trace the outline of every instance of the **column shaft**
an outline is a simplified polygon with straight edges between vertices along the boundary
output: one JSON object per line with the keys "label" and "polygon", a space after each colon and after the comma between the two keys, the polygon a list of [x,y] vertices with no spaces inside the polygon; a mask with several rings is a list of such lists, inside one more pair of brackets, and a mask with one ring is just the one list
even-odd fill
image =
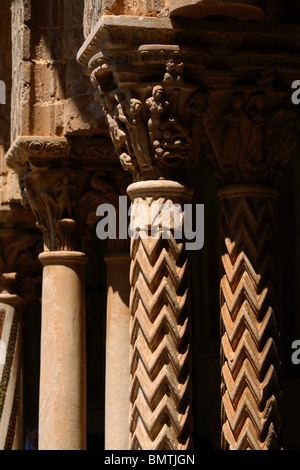
{"label": "column shaft", "polygon": [[[130,333],[131,337],[130,368],[131,377],[130,390],[131,409],[130,414],[130,448],[134,450],[182,450],[192,448],[192,419],[191,408],[192,393],[191,376],[191,338],[189,276],[189,267],[183,240],[175,239],[173,227],[169,229],[168,238],[163,237],[163,231],[160,227],[154,238],[148,231],[150,227],[137,217],[134,221],[135,227],[140,231],[138,236],[131,239],[131,266],[130,271],[131,293],[130,301],[131,317]],[[132,200],[133,215],[137,204],[147,216],[155,204],[162,205],[181,203],[187,198],[188,189],[178,183],[164,180],[134,183],[128,187],[128,193]]]}
{"label": "column shaft", "polygon": [[5,358],[4,363],[0,363],[0,450],[21,450],[22,446],[21,397],[21,370],[22,366],[21,361],[21,304],[22,300],[16,295],[4,294],[0,294],[0,339],[3,343],[5,350]]}
{"label": "column shaft", "polygon": [[221,384],[222,394],[222,448],[226,450],[258,450],[279,449],[281,423],[279,409],[281,394],[279,382],[280,363],[279,358],[279,333],[277,321],[278,309],[278,281],[276,261],[276,246],[275,199],[277,194],[274,190],[266,188],[238,186],[225,188],[218,193],[221,199],[221,262],[222,266],[221,289],[221,340],[222,362]]}
{"label": "column shaft", "polygon": [[85,254],[78,252],[56,251],[58,252],[45,252],[40,255],[40,259],[44,266],[43,271],[42,314],[40,391],[39,438],[39,450],[82,450],[86,448],[86,363],[85,340],[85,299],[84,266],[86,259]]}
{"label": "column shaft", "polygon": [[129,253],[108,253],[105,258],[107,265],[107,315],[106,338],[106,382],[105,387],[106,391],[105,396],[105,450],[128,450],[129,434],[128,428],[129,410],[129,379],[130,375],[129,370],[129,355],[130,351],[129,330],[130,319],[129,300],[130,291],[129,278],[129,266],[130,262]]}

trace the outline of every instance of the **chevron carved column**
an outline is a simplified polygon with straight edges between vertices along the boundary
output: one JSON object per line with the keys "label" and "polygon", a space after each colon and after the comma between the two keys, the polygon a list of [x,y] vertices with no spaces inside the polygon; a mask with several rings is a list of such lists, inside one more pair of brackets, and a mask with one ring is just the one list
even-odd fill
{"label": "chevron carved column", "polygon": [[[130,303],[130,393],[129,448],[135,450],[183,450],[192,448],[192,418],[191,403],[192,399],[191,376],[191,329],[190,320],[188,262],[183,237],[177,237],[179,231],[183,236],[184,203],[191,199],[192,191],[184,184],[183,168],[192,153],[192,136],[187,124],[183,123],[170,104],[179,90],[169,89],[159,82],[143,97],[145,90],[136,99],[130,90],[118,90],[112,94],[103,94],[100,98],[114,143],[124,169],[132,172],[133,180],[127,191],[132,201],[130,224],[131,232]],[[164,208],[175,208],[176,214],[171,213],[169,226],[165,222]]]}
{"label": "chevron carved column", "polygon": [[221,279],[221,334],[222,356],[221,388],[222,392],[222,448],[227,449],[278,449],[280,445],[280,429],[281,425],[279,410],[281,392],[279,381],[280,368],[279,351],[279,334],[277,321],[278,307],[278,285],[276,259],[276,243],[275,236],[276,230],[274,206],[277,194],[268,189],[258,188],[238,187],[233,191],[224,190],[219,192],[221,203],[221,256],[223,272]]}
{"label": "chevron carved column", "polygon": [[228,98],[229,106],[218,113],[212,102],[211,110],[204,124],[210,144],[208,155],[222,184],[218,193],[221,204],[220,236],[221,262],[220,300],[221,306],[221,392],[222,448],[226,450],[272,450],[281,448],[281,428],[280,405],[281,398],[280,377],[280,335],[278,322],[279,312],[278,295],[279,291],[278,278],[276,228],[276,201],[278,197],[277,182],[295,144],[295,131],[297,124],[296,112],[290,106],[288,102],[276,101],[265,92],[258,91],[248,94],[234,93]]}
{"label": "chevron carved column", "polygon": [[[130,336],[131,340],[130,369],[131,376],[130,391],[131,410],[130,415],[130,449],[159,450],[163,449],[182,450],[191,448],[192,417],[191,412],[192,389],[191,382],[191,333],[189,295],[189,269],[183,241],[177,240],[172,226],[165,239],[163,230],[159,229],[155,237],[151,236],[146,227],[140,227],[141,232],[131,242],[131,267],[130,274],[131,294],[130,301],[131,315]],[[144,207],[146,213],[151,211],[153,204],[180,204],[191,195],[184,185],[167,180],[135,183],[128,188],[133,210],[137,205]]]}
{"label": "chevron carved column", "polygon": [[0,364],[0,450],[20,450],[22,446],[22,366],[21,343],[22,317],[22,309],[23,299],[17,295],[9,293],[16,277],[16,273],[2,273],[0,281],[1,285],[0,302],[0,338],[5,347],[5,357],[1,359]]}
{"label": "chevron carved column", "polygon": [[[122,64],[118,52],[112,52],[110,57],[98,52],[95,42],[84,44],[78,61],[84,65],[89,56],[88,71],[96,91],[95,97],[102,107],[113,144],[124,170],[132,173],[133,181],[127,192],[131,199],[131,256],[130,279],[131,288],[130,305],[131,316],[130,329],[130,409],[129,424],[130,435],[128,447],[135,450],[182,450],[192,448],[191,326],[190,321],[188,261],[184,239],[184,204],[191,200],[192,192],[186,185],[185,179],[186,169],[196,163],[202,141],[202,118],[206,111],[206,93],[198,87],[184,82],[184,56],[177,45],[168,45],[169,30],[163,28],[150,30],[158,32],[168,41],[162,45],[150,43],[140,45],[139,41],[148,38],[147,28],[129,29],[130,22],[122,25],[125,43],[134,40],[129,49],[124,46]],[[168,224],[163,210],[167,208],[176,209]],[[111,29],[111,41],[119,41]],[[157,28],[160,21],[152,25]]]}

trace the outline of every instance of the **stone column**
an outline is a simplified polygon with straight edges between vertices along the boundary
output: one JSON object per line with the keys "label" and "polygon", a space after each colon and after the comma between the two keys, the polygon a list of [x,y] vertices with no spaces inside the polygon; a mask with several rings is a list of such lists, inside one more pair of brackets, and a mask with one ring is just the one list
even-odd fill
{"label": "stone column", "polygon": [[37,219],[37,225],[43,233],[44,251],[39,257],[43,265],[42,294],[42,316],[39,417],[39,450],[82,450],[86,448],[86,368],[85,335],[85,291],[84,268],[87,258],[84,252],[79,250],[84,222],[74,209],[75,203],[79,214],[89,215],[84,201],[83,208],[78,197],[80,190],[76,184],[73,175],[56,172],[44,174],[27,170],[20,179],[24,205],[32,209]]}
{"label": "stone column", "polygon": [[86,448],[86,368],[85,345],[85,302],[84,269],[86,258],[85,253],[70,251],[52,251],[42,253],[39,257],[43,265],[42,310],[41,353],[40,392],[39,423],[39,450],[81,450]]}
{"label": "stone column", "polygon": [[[37,251],[40,246],[40,234],[32,230],[16,228],[2,228],[0,232],[1,251],[0,262],[2,273],[0,277],[0,333],[1,347],[0,368],[0,449],[5,450],[21,450],[24,444],[23,427],[23,392],[23,336],[24,314],[26,317],[26,306],[30,298],[37,298],[39,294],[39,289],[41,269],[37,256]],[[22,220],[21,213],[18,218]]]}
{"label": "stone column", "polygon": [[79,213],[83,211],[86,216],[89,212],[86,208],[82,208],[78,196],[80,190],[71,174],[42,174],[29,171],[23,177],[21,185],[24,203],[31,207],[37,218],[37,225],[42,231],[44,238],[44,252],[40,254],[39,258],[43,265],[42,296],[42,317],[39,414],[39,450],[84,450],[86,446],[86,362],[85,339],[85,291],[84,266],[87,260],[85,253],[76,248],[81,246],[81,222],[84,223],[74,209],[75,203]]}
{"label": "stone column", "polygon": [[[266,252],[259,243],[271,243],[274,224],[274,202],[277,182],[295,141],[295,114],[287,91],[296,75],[294,45],[299,39],[298,33],[286,34],[284,29],[268,30],[269,26],[279,19],[282,2],[268,1],[261,7],[248,2],[192,2],[181,1],[171,2],[168,17],[126,17],[121,10],[117,16],[103,15],[78,52],[78,61],[90,75],[98,100],[102,105],[113,143],[124,169],[132,172],[134,184],[142,184],[141,201],[150,207],[158,195],[153,191],[152,182],[166,184],[171,181],[185,185],[185,168],[196,161],[204,141],[218,178],[223,182],[220,196],[222,203],[222,267],[229,277],[232,294],[228,293],[224,278],[222,285],[222,304],[231,297],[233,304],[227,306],[233,323],[237,318],[232,309],[241,309],[239,293],[247,298],[252,311],[251,315],[244,316],[223,339],[222,367],[225,360],[225,338],[232,342],[227,365],[234,361],[235,368],[227,378],[223,367],[222,404],[223,448],[258,448],[279,446],[280,416],[276,410],[279,401],[277,379],[278,360],[277,339],[278,329],[273,320],[277,317],[275,296],[271,293],[275,288],[274,274],[266,281],[265,266],[259,259]],[[142,393],[139,383],[148,384],[146,380],[138,382],[136,371],[143,359],[138,359],[138,344],[140,357],[146,349],[141,338],[146,333],[152,339],[156,326],[147,329],[145,315],[140,319],[138,305],[155,310],[157,285],[152,285],[156,259],[152,251],[159,257],[163,251],[162,245],[136,239],[131,247],[131,296],[136,289],[136,297],[131,297],[132,335],[131,370],[133,387],[131,391],[131,447],[136,448],[155,448],[148,431],[139,439],[136,431],[141,429],[141,423],[151,423],[148,427],[152,433],[155,412],[140,404]],[[248,20],[260,20],[267,29],[248,30]],[[266,215],[269,222],[265,233],[259,234],[260,227],[255,227]],[[137,292],[138,278],[145,280],[149,293]],[[254,372],[250,383],[243,364],[250,361]],[[279,38],[287,45],[283,54],[274,47]],[[222,332],[229,326],[222,307]],[[256,351],[242,333],[247,331],[253,339]],[[160,360],[155,357],[148,368],[152,372]],[[211,21],[210,15],[220,15],[220,22]],[[166,284],[170,287],[175,278],[169,275]],[[272,345],[271,350],[263,349],[264,341]],[[241,399],[242,408],[230,401]],[[229,432],[224,422],[232,423]],[[239,216],[244,228],[239,230]],[[226,15],[236,20],[227,22]],[[248,245],[242,240],[245,232]],[[236,258],[230,259],[232,249]],[[207,16],[204,29],[202,19]],[[235,229],[233,237],[228,231]],[[230,433],[235,435],[234,439],[229,438]]]}
{"label": "stone column", "polygon": [[220,237],[221,263],[220,301],[221,305],[221,342],[222,448],[226,450],[272,450],[281,448],[281,422],[280,405],[281,399],[280,370],[279,293],[277,255],[276,200],[278,196],[277,184],[296,141],[297,115],[288,98],[258,89],[254,91],[235,92],[230,95],[222,95],[227,104],[224,108],[220,107],[221,97],[212,96],[210,112],[205,120],[205,129],[211,145],[207,153],[215,168],[217,177],[221,180],[221,187],[218,193],[221,205]]}
{"label": "stone column", "polygon": [[275,208],[277,193],[270,188],[242,186],[231,188],[225,188],[219,192],[221,203],[221,258],[222,266],[221,289],[221,330],[222,366],[221,381],[222,403],[222,448],[236,450],[244,449],[265,450],[281,449],[281,429],[280,406],[281,397],[280,378],[279,332],[278,319],[279,310],[278,297],[277,254]]}
{"label": "stone column", "polygon": [[[165,225],[164,209],[184,214],[184,205],[192,198],[192,192],[185,183],[186,167],[196,163],[201,141],[201,117],[205,111],[205,93],[195,93],[196,87],[185,85],[183,77],[184,69],[183,56],[176,45],[165,46],[147,45],[143,50],[145,55],[144,68],[140,69],[138,65],[140,58],[130,72],[113,74],[112,69],[102,64],[102,56],[97,54],[90,61],[91,80],[97,91],[97,98],[104,111],[114,147],[124,169],[132,173],[133,183],[127,189],[132,202],[130,223],[132,227],[130,281],[131,288],[130,303],[130,383],[129,448],[135,450],[182,450],[192,448],[192,427],[191,340],[189,276],[189,265],[184,242],[183,218],[176,227],[172,214],[170,224]],[[157,77],[154,83],[152,77],[153,63]],[[127,58],[134,59],[136,52],[131,50]],[[125,388],[121,393],[127,395]],[[151,233],[152,227],[156,234]],[[153,219],[157,207],[158,211]]]}
{"label": "stone column", "polygon": [[23,299],[17,295],[11,294],[8,285],[15,280],[16,273],[2,274],[4,286],[0,295],[0,337],[5,355],[4,360],[0,362],[0,450],[22,450],[22,398],[21,394],[22,384],[22,366],[21,343],[22,317],[22,307]]}
{"label": "stone column", "polygon": [[[189,278],[189,265],[183,240],[176,237],[173,223],[168,229],[167,237],[162,225],[163,220],[159,220],[156,235],[150,234],[154,224],[148,225],[137,216],[133,223],[139,230],[131,243],[131,263],[130,276],[131,292],[130,303],[131,313],[130,336],[131,341],[130,362],[130,448],[136,450],[142,449],[149,450],[183,450],[192,448],[192,412],[191,408],[192,394],[191,371],[191,334]],[[138,211],[150,216],[155,204],[164,207],[169,204],[174,205],[181,205],[190,198],[191,193],[185,186],[177,182],[168,180],[158,181],[135,182],[127,189],[132,202],[132,213],[139,206]]]}
{"label": "stone column", "polygon": [[[43,268],[42,325],[40,400],[39,435],[39,450],[82,450],[86,448],[86,396],[85,313],[84,266],[91,239],[91,231],[97,221],[96,212],[98,205],[104,202],[115,203],[117,197],[114,180],[98,164],[99,151],[95,150],[100,148],[101,163],[112,172],[116,167],[112,164],[111,151],[104,139],[97,142],[96,146],[94,140],[34,136],[36,137],[20,137],[13,143],[6,156],[6,163],[18,173],[23,204],[26,208],[31,209],[36,219],[36,226],[42,231],[44,252],[40,256]],[[118,172],[114,172],[115,179],[118,183]]]}
{"label": "stone column", "polygon": [[106,356],[105,407],[105,450],[128,450],[129,432],[127,424],[129,413],[129,354],[130,350],[129,331],[130,316],[129,303],[130,288],[129,281],[129,268],[130,260],[128,252],[110,252],[104,257],[107,264],[107,297]]}

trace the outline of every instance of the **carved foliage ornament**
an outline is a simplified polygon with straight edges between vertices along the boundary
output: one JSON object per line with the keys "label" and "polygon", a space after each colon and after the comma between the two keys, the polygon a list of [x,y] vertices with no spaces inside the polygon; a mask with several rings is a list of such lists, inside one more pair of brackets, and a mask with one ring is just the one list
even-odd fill
{"label": "carved foliage ornament", "polygon": [[52,189],[49,189],[51,182],[46,187],[40,180],[39,175],[29,172],[25,175],[23,175],[20,181],[21,192],[24,206],[31,209],[35,215],[37,221],[36,226],[42,231],[44,238],[44,251],[57,251],[61,250],[70,251],[78,249],[87,248],[85,237],[90,238],[90,228],[96,221],[90,214],[94,215],[99,204],[105,201],[115,204],[117,200],[116,191],[112,183],[108,180],[107,175],[100,172],[94,173],[91,177],[89,183],[89,188],[85,192],[83,187],[78,182],[74,174],[62,174],[55,182]]}

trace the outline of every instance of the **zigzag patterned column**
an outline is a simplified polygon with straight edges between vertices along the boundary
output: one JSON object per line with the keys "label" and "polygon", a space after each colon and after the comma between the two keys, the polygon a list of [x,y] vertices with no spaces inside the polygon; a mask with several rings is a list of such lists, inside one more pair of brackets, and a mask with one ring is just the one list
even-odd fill
{"label": "zigzag patterned column", "polygon": [[[191,447],[192,416],[191,411],[192,388],[190,375],[191,369],[191,349],[190,342],[191,328],[189,314],[189,286],[188,263],[185,252],[183,240],[176,240],[172,227],[167,238],[163,238],[163,230],[159,229],[155,237],[151,237],[146,226],[142,227],[136,218],[134,226],[140,230],[139,234],[131,243],[131,268],[130,272],[131,294],[130,300],[131,314],[130,334],[131,338],[130,367],[131,378],[130,389],[131,410],[130,415],[130,448],[134,450],[183,450]],[[134,210],[138,203],[148,214],[155,204],[182,204],[190,195],[188,189],[178,183],[164,180],[133,183],[128,189]]]}
{"label": "zigzag patterned column", "polygon": [[278,182],[294,147],[299,123],[297,110],[291,108],[289,96],[273,89],[266,91],[258,87],[250,90],[220,91],[210,96],[210,108],[204,121],[207,138],[207,155],[213,165],[216,177],[222,182],[218,195],[221,201],[221,284],[221,393],[222,397],[221,416],[222,432],[221,447],[226,450],[264,450],[281,448],[281,425],[280,408],[281,394],[280,383],[279,324],[278,279],[276,235],[277,231],[275,215]]}
{"label": "zigzag patterned column", "polygon": [[233,450],[258,450],[279,449],[281,423],[279,411],[281,392],[278,378],[280,369],[279,352],[279,337],[277,321],[278,305],[278,287],[276,260],[275,217],[274,202],[278,193],[270,189],[241,186],[223,189],[219,194],[221,201],[221,256],[223,272],[221,279],[221,339],[222,361],[221,385],[222,393],[222,449]]}
{"label": "zigzag patterned column", "polygon": [[21,426],[21,407],[22,403],[21,394],[21,375],[22,371],[21,360],[21,312],[23,299],[15,295],[5,292],[0,295],[0,339],[5,346],[5,360],[0,362],[0,450],[20,450],[22,437]]}

